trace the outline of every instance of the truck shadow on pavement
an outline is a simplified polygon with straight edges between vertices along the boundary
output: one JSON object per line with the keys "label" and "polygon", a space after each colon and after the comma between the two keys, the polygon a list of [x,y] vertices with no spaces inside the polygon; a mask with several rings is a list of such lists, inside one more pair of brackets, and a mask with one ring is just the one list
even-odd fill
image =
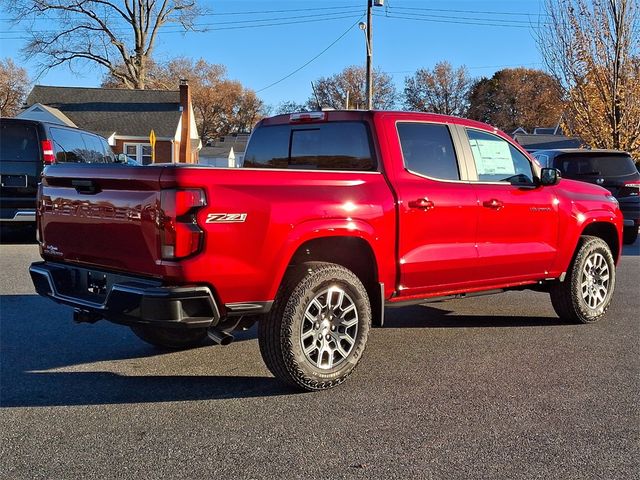
{"label": "truck shadow on pavement", "polygon": [[[103,322],[93,325],[76,325],[70,319],[70,310],[35,295],[1,295],[0,300],[0,407],[69,406],[228,399],[288,395],[297,392],[269,376],[264,376],[257,350],[253,351],[256,375],[142,375],[147,370],[162,370],[170,373],[197,368],[211,361],[210,371],[227,373],[227,363],[231,370],[239,352],[246,352],[245,348],[232,352],[230,347],[202,347],[221,350],[183,352],[176,358],[137,339],[128,328]],[[438,307],[422,305],[388,310],[384,328],[475,328],[555,326],[564,324],[559,318],[539,317],[458,315],[437,303]],[[256,339],[256,327],[238,335],[240,341]],[[183,369],[184,355],[188,356],[188,364]],[[101,365],[90,365],[97,362],[105,362]],[[165,355],[166,359],[154,360]]]}
{"label": "truck shadow on pavement", "polygon": [[[291,394],[296,392],[272,377],[264,375],[262,369],[254,375],[171,375],[182,370],[183,355],[203,355],[202,362],[211,362],[213,372],[222,370],[216,363],[217,352],[205,352],[198,350],[173,354],[178,358],[172,358],[167,351],[155,348],[136,338],[128,328],[103,322],[93,325],[77,325],[72,322],[70,309],[53,304],[48,300],[35,295],[0,295],[0,407],[67,406],[182,401],[258,397]],[[206,346],[202,349],[221,349],[220,355],[229,356],[223,349],[232,347]],[[170,374],[144,375],[145,370],[166,371]],[[248,340],[250,332],[241,332],[241,339]],[[157,361],[153,358],[164,356],[168,359]],[[203,369],[196,365],[198,372]],[[97,362],[105,364],[90,365]]]}

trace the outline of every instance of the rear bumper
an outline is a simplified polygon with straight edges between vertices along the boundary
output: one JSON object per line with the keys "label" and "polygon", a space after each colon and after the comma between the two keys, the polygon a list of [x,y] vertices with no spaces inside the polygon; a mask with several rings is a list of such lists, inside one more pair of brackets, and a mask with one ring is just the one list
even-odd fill
{"label": "rear bumper", "polygon": [[209,286],[163,286],[160,281],[145,279],[109,272],[49,262],[36,262],[31,265],[30,274],[37,293],[59,303],[67,305],[86,313],[118,323],[127,324],[151,324],[166,327],[186,327],[197,328],[217,325],[220,319],[220,313]]}
{"label": "rear bumper", "polygon": [[19,209],[8,211],[8,209],[3,209],[2,215],[0,217],[0,222],[5,223],[31,223],[35,224],[36,218],[36,213],[35,209]]}
{"label": "rear bumper", "polygon": [[619,206],[624,218],[624,227],[635,226],[640,226],[640,197],[627,197],[619,199]]}

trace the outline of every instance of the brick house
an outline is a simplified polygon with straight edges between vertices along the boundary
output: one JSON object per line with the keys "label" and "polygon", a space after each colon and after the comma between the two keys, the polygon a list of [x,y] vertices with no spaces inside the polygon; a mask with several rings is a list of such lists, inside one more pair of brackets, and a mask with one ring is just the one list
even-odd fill
{"label": "brick house", "polygon": [[152,152],[148,137],[153,129],[156,136],[155,163],[197,163],[201,145],[195,121],[188,82],[182,80],[177,91],[108,89],[99,88],[60,87],[36,85],[27,98],[24,110],[17,117],[41,120],[70,125],[99,134],[107,139],[115,153],[124,153],[144,164],[151,163]]}

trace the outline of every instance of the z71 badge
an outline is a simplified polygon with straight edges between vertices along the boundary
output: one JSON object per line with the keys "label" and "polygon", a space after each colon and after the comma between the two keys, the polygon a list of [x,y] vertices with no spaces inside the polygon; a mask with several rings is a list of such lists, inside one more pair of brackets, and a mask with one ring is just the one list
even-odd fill
{"label": "z71 badge", "polygon": [[241,223],[246,221],[247,215],[246,213],[229,214],[227,213],[211,213],[207,215],[206,223]]}

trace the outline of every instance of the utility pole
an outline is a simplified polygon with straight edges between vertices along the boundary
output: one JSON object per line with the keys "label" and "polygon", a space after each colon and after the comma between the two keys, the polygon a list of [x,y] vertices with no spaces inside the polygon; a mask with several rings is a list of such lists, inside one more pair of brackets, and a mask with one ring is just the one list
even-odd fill
{"label": "utility pole", "polygon": [[373,109],[373,74],[372,57],[373,53],[372,36],[372,18],[373,0],[367,0],[367,24],[365,33],[366,37],[367,45],[366,79],[366,87],[367,107],[368,111]]}

